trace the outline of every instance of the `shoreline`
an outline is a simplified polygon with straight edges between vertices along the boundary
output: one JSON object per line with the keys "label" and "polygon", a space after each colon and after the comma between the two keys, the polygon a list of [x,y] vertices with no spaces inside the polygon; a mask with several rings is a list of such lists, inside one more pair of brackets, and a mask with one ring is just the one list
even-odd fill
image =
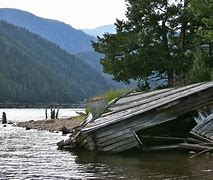
{"label": "shoreline", "polygon": [[64,131],[70,132],[75,128],[79,126],[84,120],[86,116],[85,115],[81,115],[77,116],[68,118],[52,119],[40,120],[32,120],[24,122],[20,122],[15,125],[18,127],[26,128],[26,130],[34,129],[39,130],[45,130],[51,132],[56,132],[66,130]]}

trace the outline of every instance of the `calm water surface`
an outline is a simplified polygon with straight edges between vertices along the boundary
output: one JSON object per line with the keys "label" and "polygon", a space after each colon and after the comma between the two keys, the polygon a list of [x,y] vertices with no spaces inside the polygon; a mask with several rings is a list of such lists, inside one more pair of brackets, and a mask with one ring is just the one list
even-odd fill
{"label": "calm water surface", "polygon": [[132,179],[153,180],[164,179],[169,180],[178,179],[213,180],[213,155],[209,154],[192,159],[186,159],[191,155],[186,152],[164,152],[146,153],[134,152],[117,155],[96,155],[92,153],[84,152],[66,152],[58,150],[56,144],[59,141],[68,137],[59,134],[33,130],[27,131],[21,128],[15,127],[8,125],[5,127],[0,123],[0,180],[15,179],[48,179],[52,180],[57,179]]}
{"label": "calm water surface", "polygon": [[[33,109],[35,108],[27,108],[23,109],[17,108],[7,108],[3,109],[4,108],[0,109],[0,115],[2,115],[2,112],[6,112],[7,117],[8,121],[19,122],[23,121],[36,120],[41,120],[45,118],[45,109],[43,108]],[[84,110],[82,109],[73,109],[68,108],[64,109],[60,109],[59,112],[59,117],[61,118],[73,116],[77,115],[76,112],[81,112]],[[50,109],[47,110],[48,118],[50,118]]]}

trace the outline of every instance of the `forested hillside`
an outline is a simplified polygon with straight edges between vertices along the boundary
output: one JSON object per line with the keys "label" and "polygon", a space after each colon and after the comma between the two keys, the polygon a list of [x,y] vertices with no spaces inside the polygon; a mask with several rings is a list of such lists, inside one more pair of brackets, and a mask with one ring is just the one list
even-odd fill
{"label": "forested hillside", "polygon": [[[94,51],[91,45],[91,40],[95,41],[95,37],[85,34],[82,30],[77,30],[66,24],[61,22],[38,17],[28,12],[23,11],[15,9],[0,8],[0,19],[4,20],[8,22],[17,26],[25,28],[30,31],[40,35],[44,38],[53,42],[58,45],[63,49],[72,54],[76,55],[77,57],[85,62],[99,73],[99,75],[106,79],[109,85],[117,88],[124,87],[124,83],[119,83],[113,80],[112,81],[112,76],[103,74],[102,70],[103,70],[102,66],[100,62],[101,55],[95,52]],[[93,35],[100,35],[104,32],[109,32],[114,33],[115,29],[115,25],[105,25],[107,26],[102,26],[95,29],[88,30],[88,32],[96,33]]]}
{"label": "forested hillside", "polygon": [[70,76],[68,85],[66,89],[66,94],[63,102],[76,102],[88,97],[104,91],[110,88],[109,87],[104,78],[91,68],[85,63],[61,49],[56,45],[42,38],[38,35],[30,32],[23,28],[19,28],[4,21],[0,21],[0,82],[1,86],[0,91],[0,102],[44,103],[57,102],[61,97],[65,86],[67,77]]}
{"label": "forested hillside", "polygon": [[103,68],[100,62],[100,60],[103,56],[103,55],[93,51],[86,51],[88,52],[83,52],[75,54],[75,56],[83,61],[100,73],[101,77],[102,75],[104,79],[105,78],[109,86],[111,86],[115,88],[120,88],[135,87],[135,85],[133,82],[132,84],[128,86],[128,85],[121,82],[114,81],[112,76],[103,72]]}
{"label": "forested hillside", "polygon": [[31,31],[32,32],[36,33],[52,42],[53,42],[58,45],[63,49],[70,53],[75,53],[92,50],[91,41],[95,39],[94,37],[86,34],[83,31],[75,29],[69,25],[59,21],[42,18],[34,15],[28,12],[23,11],[15,9],[4,8],[0,8],[0,20],[4,20],[10,23],[27,29]]}

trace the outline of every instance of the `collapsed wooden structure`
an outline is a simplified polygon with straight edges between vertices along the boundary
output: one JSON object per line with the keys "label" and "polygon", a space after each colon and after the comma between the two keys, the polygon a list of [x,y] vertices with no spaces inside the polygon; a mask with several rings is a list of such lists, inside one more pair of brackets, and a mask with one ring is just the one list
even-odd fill
{"label": "collapsed wooden structure", "polygon": [[116,153],[128,150],[134,148],[140,148],[143,150],[155,150],[177,148],[183,148],[203,150],[211,148],[213,141],[213,81],[210,82],[195,84],[179,88],[172,88],[154,91],[146,93],[138,92],[132,92],[120,98],[116,99],[108,105],[105,111],[96,118],[87,118],[80,127],[79,126],[67,141],[58,143],[59,148],[64,149],[69,149],[74,147],[86,149],[91,151],[108,152]]}

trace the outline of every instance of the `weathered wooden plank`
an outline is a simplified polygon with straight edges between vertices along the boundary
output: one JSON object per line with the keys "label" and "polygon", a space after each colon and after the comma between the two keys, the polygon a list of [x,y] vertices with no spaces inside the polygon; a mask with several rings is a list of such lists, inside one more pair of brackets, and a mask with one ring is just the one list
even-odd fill
{"label": "weathered wooden plank", "polygon": [[118,135],[122,134],[121,133],[121,131],[125,133],[133,132],[135,131],[142,130],[140,129],[151,127],[148,125],[152,125],[153,122],[155,122],[155,124],[158,124],[158,120],[160,123],[164,121],[162,120],[168,121],[172,119],[175,119],[176,117],[177,116],[173,117],[170,114],[168,118],[168,115],[164,112],[157,114],[149,114],[144,116],[136,117],[130,119],[124,123],[123,122],[115,124],[110,125],[112,126],[105,127],[99,130],[97,130],[96,135],[100,140],[102,138],[107,139],[107,137],[113,135],[113,134]]}
{"label": "weathered wooden plank", "polygon": [[210,138],[213,134],[213,129],[211,128],[204,136],[210,139],[212,138]]}
{"label": "weathered wooden plank", "polygon": [[132,137],[131,137],[122,141],[120,141],[114,144],[112,144],[108,146],[103,148],[102,150],[106,152],[107,151],[113,151],[114,148],[114,150],[119,148],[125,145],[126,144],[130,143],[131,145],[133,142],[133,145],[138,144],[134,136]]}
{"label": "weathered wooden plank", "polygon": [[113,110],[118,108],[121,107],[128,105],[135,104],[133,103],[138,102],[150,99],[153,97],[155,97],[157,95],[159,96],[166,93],[171,91],[173,89],[162,89],[164,90],[159,90],[146,93],[141,93],[140,95],[134,96],[128,96],[120,99],[108,109]]}
{"label": "weathered wooden plank", "polygon": [[134,142],[131,142],[124,144],[121,146],[112,150],[112,152],[119,153],[120,152],[134,148],[138,146],[138,143],[136,141],[132,141]]}
{"label": "weathered wooden plank", "polygon": [[206,125],[210,125],[207,127],[205,127],[207,128],[203,130],[200,134],[206,136],[208,136],[209,133],[210,135],[213,130],[213,122],[210,123],[210,122]]}
{"label": "weathered wooden plank", "polygon": [[[140,124],[136,124],[135,127],[132,123],[132,121],[130,121],[129,124],[127,123],[125,128],[126,128],[126,130],[124,129],[121,131],[125,131],[123,130],[127,131],[127,132],[140,130],[144,128],[146,128],[152,125],[149,120],[149,123],[147,120],[148,124],[146,124],[146,122],[141,123],[141,120],[140,122],[139,120]],[[104,134],[108,136],[102,136],[106,139],[105,140],[108,138],[113,138],[113,133],[117,133],[119,132],[120,134],[119,129],[117,130],[115,127],[116,131],[115,130],[111,131],[111,134],[110,135]],[[154,118],[153,116],[152,121],[156,121],[156,120],[155,118],[161,118],[160,117],[158,113],[158,115]],[[165,115],[161,116],[165,118]],[[120,127],[124,128],[123,126]],[[111,128],[113,129],[112,126]],[[155,124],[156,126],[156,123]],[[115,135],[116,137],[116,134]]]}
{"label": "weathered wooden plank", "polygon": [[204,141],[198,140],[194,138],[187,137],[187,139],[186,140],[191,143],[196,143],[194,144],[202,143]]}
{"label": "weathered wooden plank", "polygon": [[210,121],[213,120],[213,113],[211,114],[200,124],[199,124],[192,129],[192,131],[195,131],[193,132],[198,131],[199,131],[200,128]]}
{"label": "weathered wooden plank", "polygon": [[160,140],[161,142],[161,140],[165,141],[169,141],[167,142],[172,141],[185,141],[186,139],[187,138],[174,137],[160,136],[152,136],[144,135],[140,137],[142,138],[156,140]]}
{"label": "weathered wooden plank", "polygon": [[96,136],[100,143],[103,143],[117,137],[118,137],[122,136],[120,137],[127,135],[131,135],[132,133],[132,132],[129,128],[127,129],[124,128],[124,130],[120,129],[119,131],[114,131],[114,133],[112,133],[109,135],[101,137],[101,138]]}
{"label": "weathered wooden plank", "polygon": [[195,126],[192,130],[193,132],[197,132],[200,131],[200,130],[204,125],[208,123],[209,122],[204,122],[202,123],[201,123]]}
{"label": "weathered wooden plank", "polygon": [[[131,127],[133,126],[127,127],[128,126],[124,127],[127,128],[119,131],[120,132],[116,131],[113,131],[115,132],[111,134],[103,137],[101,138],[99,138],[95,137],[98,139],[99,143],[100,144],[106,142],[107,144],[107,141],[111,141],[111,140],[119,138],[123,139],[123,137],[128,136],[132,136],[133,134],[133,129],[136,131],[141,130],[141,127]],[[145,125],[146,127],[148,126],[146,125]]]}
{"label": "weathered wooden plank", "polygon": [[[127,117],[131,117],[137,115],[137,114],[145,112],[150,110],[164,105],[168,103],[178,99],[181,98],[185,97],[190,95],[190,91],[189,89],[187,93],[179,94],[179,96],[175,95],[170,96],[165,98],[160,99],[153,102],[148,103],[141,106],[139,106],[133,109],[128,109],[119,113],[118,113],[114,115],[110,115],[106,117],[102,117],[97,119],[91,123],[90,124],[90,125],[97,124],[103,122],[109,122],[111,123],[113,119],[113,123],[114,122],[117,120],[122,119],[126,119]],[[197,88],[197,92],[199,88],[199,90],[203,88],[198,87]],[[211,92],[212,93],[213,95],[213,92]],[[213,87],[213,84],[212,85]]]}
{"label": "weathered wooden plank", "polygon": [[82,143],[80,147],[84,149],[92,151],[91,150],[88,142],[86,141],[83,145]]}
{"label": "weathered wooden plank", "polygon": [[89,149],[90,151],[94,151],[95,149],[95,143],[92,138],[91,136],[88,136],[87,135],[86,140],[88,144]]}
{"label": "weathered wooden plank", "polygon": [[[133,118],[127,121],[125,121],[125,125],[119,124],[120,123],[114,124],[112,125],[114,126],[111,126],[101,129],[97,131],[97,134],[99,138],[119,132],[121,129],[124,130],[126,128],[128,132],[131,131],[135,131],[153,126],[165,122],[169,121],[176,118],[176,114],[178,116],[182,114],[180,113],[184,113],[182,109],[180,109],[178,113],[178,111],[170,110],[173,111],[173,117],[172,114],[169,112],[159,112],[158,114],[154,114],[154,113],[144,116]],[[168,113],[170,114],[167,114]],[[100,132],[102,133],[99,133]]]}
{"label": "weathered wooden plank", "polygon": [[132,102],[136,100],[147,98],[151,97],[157,94],[165,92],[172,90],[172,89],[169,88],[167,89],[158,90],[149,92],[148,93],[140,92],[136,94],[132,94],[132,93],[118,100],[117,100],[115,104],[113,104],[113,107],[118,106]]}
{"label": "weathered wooden plank", "polygon": [[[177,107],[181,109],[177,109],[180,110],[184,113],[195,108],[197,108],[207,102],[208,102],[209,98],[210,98],[211,101],[212,99],[211,95],[209,95],[208,90],[206,94],[207,95],[201,95],[203,94],[199,93],[196,98],[190,97],[187,97],[186,100],[183,100],[186,102],[181,102],[175,106],[179,105],[178,106],[182,105],[184,107]],[[108,125],[117,121],[122,121],[124,119],[129,119],[127,118],[134,116],[132,115],[137,115],[138,112],[129,114],[130,112],[128,113],[123,113],[122,116],[116,117],[111,116],[103,119],[101,117],[99,120],[99,124],[94,123],[94,122],[89,125],[91,126],[87,126],[82,130],[84,131],[88,131],[96,129],[101,127],[104,126]],[[147,109],[145,107],[144,109],[140,111],[141,113]],[[212,90],[211,93],[213,93]],[[188,102],[189,100],[190,102],[190,103]],[[174,112],[176,111],[175,109]],[[188,101],[187,99],[188,98]],[[112,117],[114,118],[111,118]],[[112,119],[109,119],[110,118]],[[101,119],[103,120],[100,120]]]}
{"label": "weathered wooden plank", "polygon": [[199,86],[205,83],[196,83],[198,84],[194,84],[190,85],[175,89],[171,88],[159,90],[154,91],[146,93],[140,94],[142,95],[141,97],[135,96],[136,97],[131,97],[131,94],[130,94],[126,97],[122,98],[115,102],[117,103],[114,105],[119,105],[126,104],[126,103],[134,101],[139,99],[148,98],[152,96],[157,94],[164,93],[164,92],[173,90],[175,91],[172,91],[177,93],[181,91],[189,89],[194,87]]}
{"label": "weathered wooden plank", "polygon": [[193,132],[196,132],[198,134],[203,135],[208,131],[209,127],[209,122],[204,122],[206,123],[202,123],[202,124],[199,129],[198,129],[195,131]]}
{"label": "weathered wooden plank", "polygon": [[211,140],[212,140],[211,138],[213,131],[213,114],[211,114],[205,119],[204,120],[204,121],[196,126],[196,127],[192,129],[192,133],[193,132]]}
{"label": "weathered wooden plank", "polygon": [[205,142],[209,142],[211,143],[213,142],[209,139],[199,135],[200,134],[193,133],[195,132],[190,131],[190,134],[196,138]]}
{"label": "weathered wooden plank", "polygon": [[[95,134],[96,142],[94,143],[94,147],[98,145],[100,150],[103,151],[119,152],[134,147],[138,146],[138,141],[134,136],[133,132],[155,126],[162,123],[170,121],[175,119],[179,116],[186,113],[203,106],[208,105],[213,103],[213,81],[212,83],[208,83],[204,86],[198,86],[194,89],[189,89],[185,91],[182,91],[177,94],[172,94],[156,100],[152,97],[147,104],[148,99],[144,100],[140,100],[145,103],[139,106],[139,101],[128,104],[130,106],[123,105],[122,108],[128,108],[123,111],[103,117],[97,119],[84,128],[82,132],[90,132],[90,127],[92,131],[96,130]],[[190,133],[200,140],[192,141],[194,142],[203,141],[212,143],[210,137],[212,137],[212,132],[210,127],[213,121],[204,121],[206,122],[199,126],[198,130],[200,134],[192,132]],[[183,141],[183,139],[178,139],[178,140]],[[202,136],[209,137],[209,139]],[[134,105],[134,108],[130,107]]]}
{"label": "weathered wooden plank", "polygon": [[178,147],[182,148],[194,150],[204,150],[212,148],[209,146],[205,146],[197,144],[182,143],[178,145],[180,146]]}
{"label": "weathered wooden plank", "polygon": [[[154,90],[153,94],[154,95],[147,96],[149,97],[137,98],[138,97],[132,99],[132,101],[127,103],[127,102],[122,104],[122,105],[120,104],[116,106],[115,105],[111,107],[109,107],[109,109],[111,112],[111,114],[114,113],[125,110],[131,108],[141,105],[157,100],[161,98],[164,98],[171,95],[176,94],[184,90],[185,92],[188,88],[189,89],[196,86],[198,85],[193,85],[189,87],[187,85],[187,88],[185,87],[177,89],[170,90],[159,92],[158,91],[156,92]],[[108,116],[110,114],[109,112]],[[155,95],[154,93],[155,92]]]}
{"label": "weathered wooden plank", "polygon": [[100,145],[102,148],[118,142],[120,141],[124,141],[126,139],[130,138],[134,136],[135,135],[131,132],[132,133],[123,134],[119,136],[111,137],[110,139],[103,141],[100,140],[102,139],[98,139],[98,141]]}
{"label": "weathered wooden plank", "polygon": [[140,148],[144,151],[150,151],[159,150],[157,151],[162,150],[167,150],[176,149],[180,149],[180,148],[179,144],[175,144],[173,145],[166,145],[156,146],[144,147]]}

